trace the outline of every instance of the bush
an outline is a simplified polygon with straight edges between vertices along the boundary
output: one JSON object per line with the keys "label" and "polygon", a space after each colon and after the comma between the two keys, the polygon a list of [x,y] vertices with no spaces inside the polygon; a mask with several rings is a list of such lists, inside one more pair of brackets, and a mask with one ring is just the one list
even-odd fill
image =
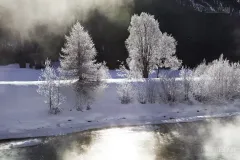
{"label": "bush", "polygon": [[[198,66],[194,71],[193,75],[198,77],[197,80],[192,81],[193,92],[196,99],[202,102],[214,102],[212,103],[219,102],[217,103],[232,100],[238,98],[240,98],[240,82],[239,78],[240,74],[240,64],[238,63],[231,63],[227,60],[225,58],[224,60],[222,54],[219,59],[214,61],[213,62],[209,64],[204,66],[203,64]],[[201,72],[199,71],[204,69],[205,70]]]}
{"label": "bush", "polygon": [[147,99],[146,86],[146,82],[144,81],[145,82],[141,82],[135,83],[137,84],[133,87],[135,88],[137,101],[142,104],[146,104],[147,103]]}
{"label": "bush", "polygon": [[205,93],[206,91],[205,87],[207,87],[203,84],[205,83],[204,79],[206,79],[205,74],[205,72],[208,66],[207,66],[205,61],[199,65],[194,69],[192,74],[194,78],[195,79],[191,82],[191,86],[193,93],[194,98],[198,101],[202,102],[207,100],[206,94]]}
{"label": "bush", "polygon": [[146,81],[146,91],[147,95],[146,93],[147,97],[147,101],[150,103],[155,103],[157,98],[157,90],[156,86],[157,88],[157,83],[154,81],[149,79],[149,80]]}
{"label": "bush", "polygon": [[133,92],[136,93],[136,97],[139,103],[143,104],[150,103],[155,103],[158,99],[160,103],[173,103],[192,102],[196,100],[203,103],[220,103],[232,101],[240,98],[240,63],[231,63],[227,60],[220,56],[220,58],[208,64],[204,62],[198,66],[192,71],[187,68],[182,68],[178,78],[175,77],[171,71],[161,75],[159,81],[147,79],[145,79],[141,82],[135,83],[134,87],[135,91],[133,91],[132,85],[129,83],[125,83],[121,85],[118,89],[118,93],[122,103],[126,104],[131,102],[133,98]]}
{"label": "bush", "polygon": [[138,102],[142,104],[146,104],[147,102],[152,104],[156,102],[157,98],[157,83],[153,80],[147,79],[142,82],[138,82],[135,86],[135,89]]}
{"label": "bush", "polygon": [[161,102],[168,103],[168,102],[172,103],[177,101],[178,99],[178,93],[179,95],[178,90],[179,92],[178,87],[178,83],[175,77],[170,76],[170,73],[166,73],[168,74],[164,74],[160,76],[160,87],[158,89],[158,94],[160,102],[161,104]]}
{"label": "bush", "polygon": [[122,104],[128,104],[132,102],[133,101],[134,93],[133,88],[130,82],[126,82],[119,84],[117,87],[117,93],[120,100]]}
{"label": "bush", "polygon": [[181,93],[180,100],[185,102],[189,102],[191,101],[192,93],[192,86],[191,86],[193,79],[192,71],[190,69],[186,68],[182,68],[179,75],[180,76],[179,83],[179,92]]}

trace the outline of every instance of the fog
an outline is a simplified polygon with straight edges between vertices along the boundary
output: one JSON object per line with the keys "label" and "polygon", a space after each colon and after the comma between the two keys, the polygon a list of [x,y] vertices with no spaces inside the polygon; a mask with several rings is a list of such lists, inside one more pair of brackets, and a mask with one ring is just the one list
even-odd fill
{"label": "fog", "polygon": [[127,5],[132,5],[132,0],[0,0],[0,22],[4,28],[9,30],[13,33],[19,34],[21,38],[29,38],[29,33],[33,30],[35,26],[40,25],[47,25],[49,31],[56,34],[64,32],[65,28],[73,23],[77,20],[86,21],[91,11],[97,10],[106,16],[111,20],[118,18],[115,14],[118,10],[120,8]]}
{"label": "fog", "polygon": [[203,152],[204,156],[208,159],[222,159],[235,160],[239,160],[240,158],[240,135],[239,137],[240,129],[240,118],[236,118],[236,119],[229,123],[230,122],[225,122],[225,123],[218,121],[213,122],[210,126],[210,136],[206,138],[203,147]]}

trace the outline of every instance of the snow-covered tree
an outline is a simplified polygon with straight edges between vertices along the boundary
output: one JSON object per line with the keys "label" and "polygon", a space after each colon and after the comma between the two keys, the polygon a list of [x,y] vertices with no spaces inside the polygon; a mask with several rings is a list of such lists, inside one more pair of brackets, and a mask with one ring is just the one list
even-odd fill
{"label": "snow-covered tree", "polygon": [[177,58],[176,53],[176,47],[177,43],[175,39],[170,35],[166,34],[168,33],[163,33],[161,37],[160,46],[160,50],[161,51],[157,52],[156,59],[156,65],[158,70],[157,75],[158,78],[160,70],[162,67],[174,69],[178,69],[181,65],[182,61]]}
{"label": "snow-covered tree", "polygon": [[77,110],[83,110],[83,107],[89,107],[89,106],[93,99],[93,93],[101,87],[105,86],[102,79],[106,78],[106,73],[108,73],[108,70],[104,63],[96,63],[95,56],[96,58],[96,49],[92,39],[88,33],[78,21],[72,28],[69,36],[66,36],[66,43],[62,49],[61,62],[60,60],[61,68],[61,74],[67,79],[74,79],[78,81],[74,85],[74,89],[76,93],[76,106]]}
{"label": "snow-covered tree", "polygon": [[159,22],[153,18],[155,17],[146,13],[141,13],[141,15],[134,15],[132,16],[130,25],[128,31],[129,29],[130,34],[127,40],[126,41],[126,47],[129,53],[129,57],[127,61],[129,68],[131,71],[141,73],[142,77],[144,78],[148,78],[150,72],[153,70],[156,65],[156,56],[159,51],[160,53],[160,46],[161,38],[162,34],[159,28]]}
{"label": "snow-covered tree", "polygon": [[51,67],[51,62],[48,60],[46,60],[45,64],[46,68],[42,70],[42,71],[39,78],[40,84],[39,82],[37,91],[38,93],[46,98],[45,103],[48,104],[49,108],[49,112],[52,114],[56,114],[62,110],[58,107],[65,101],[65,97],[60,93],[60,81],[56,73],[54,68]]}

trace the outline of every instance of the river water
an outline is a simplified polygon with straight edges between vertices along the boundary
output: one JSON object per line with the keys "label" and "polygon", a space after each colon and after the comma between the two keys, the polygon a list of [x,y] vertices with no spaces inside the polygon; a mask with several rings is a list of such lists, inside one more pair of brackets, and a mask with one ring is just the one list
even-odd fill
{"label": "river water", "polygon": [[239,136],[240,130],[240,121],[234,118],[229,119],[208,120],[197,122],[142,126],[103,129],[101,130],[95,130],[67,135],[63,136],[33,139],[3,142],[0,143],[0,160],[199,160],[217,160],[221,159],[236,160],[240,160],[240,140]]}

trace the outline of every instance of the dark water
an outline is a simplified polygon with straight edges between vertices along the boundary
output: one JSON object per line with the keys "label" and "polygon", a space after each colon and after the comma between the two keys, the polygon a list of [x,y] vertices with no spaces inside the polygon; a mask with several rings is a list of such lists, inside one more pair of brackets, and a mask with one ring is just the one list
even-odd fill
{"label": "dark water", "polygon": [[23,141],[5,142],[0,144],[0,160],[199,160],[221,159],[240,160],[240,132],[240,121],[236,119],[220,119],[222,120],[200,121],[202,122],[169,124],[153,126],[144,126],[106,129],[79,133],[63,136],[30,140],[32,142]]}

